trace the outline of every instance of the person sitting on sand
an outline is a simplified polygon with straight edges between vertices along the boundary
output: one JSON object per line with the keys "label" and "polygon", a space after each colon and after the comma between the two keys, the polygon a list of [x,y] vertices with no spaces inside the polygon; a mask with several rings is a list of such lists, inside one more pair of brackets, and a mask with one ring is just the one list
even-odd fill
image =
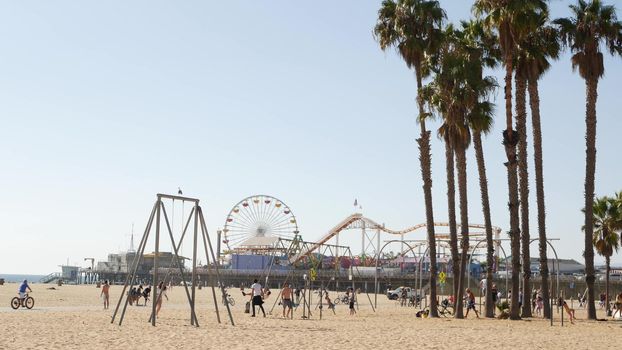
{"label": "person sitting on sand", "polygon": [[104,283],[102,287],[102,289],[100,295],[100,297],[103,297],[104,309],[108,309],[109,305],[109,292],[110,286],[107,279]]}
{"label": "person sitting on sand", "polygon": [[293,308],[292,299],[292,294],[293,296],[292,290],[289,284],[285,283],[283,288],[281,292],[281,296],[283,308],[283,318],[289,318]]}
{"label": "person sitting on sand", "polygon": [[468,287],[465,292],[466,293],[467,309],[465,316],[465,318],[467,318],[470,310],[472,309],[475,313],[476,314],[476,318],[479,318],[479,315],[477,309],[476,311],[475,302],[475,297],[471,290]]}

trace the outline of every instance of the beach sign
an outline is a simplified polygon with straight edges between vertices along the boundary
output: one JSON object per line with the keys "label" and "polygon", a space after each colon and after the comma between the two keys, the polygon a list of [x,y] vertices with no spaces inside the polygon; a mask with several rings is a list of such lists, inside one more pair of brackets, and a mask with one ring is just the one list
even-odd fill
{"label": "beach sign", "polygon": [[439,274],[439,281],[441,284],[445,284],[446,282],[446,273],[442,271]]}

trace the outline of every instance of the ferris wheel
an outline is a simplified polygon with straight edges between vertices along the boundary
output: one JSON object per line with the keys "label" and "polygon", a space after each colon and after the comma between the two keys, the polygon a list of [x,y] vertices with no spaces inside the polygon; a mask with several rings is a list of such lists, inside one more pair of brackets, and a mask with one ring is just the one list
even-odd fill
{"label": "ferris wheel", "polygon": [[247,246],[272,245],[278,238],[292,239],[299,234],[296,218],[290,208],[282,201],[274,197],[266,195],[255,195],[246,198],[237,203],[230,211],[227,216],[223,231],[223,243],[231,250],[242,245]]}

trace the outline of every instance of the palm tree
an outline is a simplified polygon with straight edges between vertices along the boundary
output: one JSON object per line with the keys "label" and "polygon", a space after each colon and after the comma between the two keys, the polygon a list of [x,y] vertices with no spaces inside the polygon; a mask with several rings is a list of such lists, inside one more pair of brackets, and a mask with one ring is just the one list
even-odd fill
{"label": "palm tree", "polygon": [[511,241],[512,261],[512,296],[510,314],[510,319],[520,319],[518,303],[518,298],[520,262],[520,245],[519,208],[517,168],[517,155],[516,146],[519,140],[518,132],[513,129],[512,104],[512,76],[517,45],[535,26],[536,14],[546,10],[546,0],[476,0],[474,6],[475,13],[479,17],[483,17],[483,23],[490,30],[494,30],[498,33],[500,48],[503,54],[503,62],[505,71],[506,130],[503,131],[503,139],[507,160],[506,165],[508,176],[508,183],[510,222],[510,229],[509,233]]}
{"label": "palm tree", "polygon": [[[417,83],[418,93],[422,86],[422,81],[424,77],[423,64],[426,55],[434,51],[441,35],[441,27],[446,15],[438,1],[426,0],[384,0],[378,13],[378,19],[374,30],[374,34],[382,50],[392,47],[396,48],[402,58],[409,68],[414,68]],[[426,222],[430,261],[430,308],[432,317],[438,317],[436,302],[436,244],[432,200],[432,187],[430,141],[430,132],[426,130],[425,119],[425,112],[422,98],[417,98],[419,112],[420,136],[417,140],[419,147],[424,196],[426,208]]]}
{"label": "palm tree", "polygon": [[[452,270],[455,277],[452,279],[453,285],[452,295],[455,297],[459,294],[459,280],[457,277],[460,270],[460,257],[458,247],[458,241],[456,217],[455,194],[455,151],[450,140],[444,138],[445,148],[446,164],[448,216],[449,232],[449,242],[452,265]],[[438,57],[431,56],[426,62],[427,66],[426,69],[435,70],[434,65],[438,65]],[[452,37],[454,28],[450,24],[444,31],[443,42],[448,37]]]}
{"label": "palm tree", "polygon": [[619,246],[619,241],[620,237],[617,232],[621,229],[620,223],[622,219],[622,212],[620,207],[614,198],[602,197],[595,200],[593,204],[593,210],[594,232],[592,241],[597,253],[605,258],[606,266],[606,306],[607,314],[609,314],[609,286],[610,264],[610,259],[614,251],[618,252]]}
{"label": "palm tree", "polygon": [[[455,176],[454,172],[455,164],[454,160],[455,154],[450,142],[444,139],[445,143],[446,169],[447,179],[448,214],[449,234],[449,241],[452,264],[452,270],[455,277],[459,270],[459,259],[457,231],[455,200]],[[458,279],[453,277],[453,290],[452,295],[455,297],[458,291]]]}
{"label": "palm tree", "polygon": [[[494,248],[487,179],[482,143],[482,134],[487,135],[492,128],[493,122],[494,107],[492,103],[483,100],[473,109],[468,117],[469,125],[473,133],[473,141],[478,169],[482,207],[484,218],[486,237],[486,292],[486,317],[494,319],[494,309],[491,292],[493,282]],[[495,68],[499,62],[500,54],[496,37],[485,31],[480,21],[472,21],[462,23],[466,41],[477,59],[481,60],[481,67]],[[497,86],[495,81],[488,77],[487,90],[490,91]],[[477,81],[481,83],[482,70],[474,72],[478,77]]]}
{"label": "palm tree", "polygon": [[[518,134],[518,156],[519,188],[520,208],[522,261],[523,275],[523,295],[530,295],[530,278],[531,274],[530,249],[529,216],[529,190],[528,167],[527,140],[527,131],[526,126],[527,116],[526,101],[527,79],[523,73],[524,68],[521,59],[523,55],[520,44],[517,49],[515,81],[516,91],[516,130]],[[531,317],[531,303],[523,301],[521,317]]]}
{"label": "palm tree", "polygon": [[[531,33],[524,37],[517,47],[516,58],[516,122],[519,138],[518,151],[520,204],[521,212],[521,235],[523,274],[523,295],[529,295],[531,289],[530,282],[531,272],[529,218],[529,189],[527,143],[527,123],[526,96],[529,80],[537,80],[542,74],[541,69],[543,64],[548,68],[549,64],[546,60],[547,52],[540,52],[556,45],[557,51],[556,56],[559,51],[559,42],[556,36],[557,32],[551,27],[546,25],[549,18],[548,11],[541,11],[536,25]],[[532,317],[531,303],[523,303],[522,312],[522,317]],[[543,284],[548,281],[548,265],[546,261],[546,234],[540,238],[540,244],[544,243],[544,257],[547,273],[547,277]],[[538,119],[537,132],[541,133],[539,122],[539,100],[536,115],[531,117]],[[539,149],[541,158],[541,137],[534,147]],[[530,90],[530,101],[533,101],[533,90]],[[541,176],[541,168],[536,171]],[[534,107],[532,103],[532,116],[534,113]],[[548,287],[545,292],[548,298]],[[547,310],[551,306],[547,305]]]}
{"label": "palm tree", "polygon": [[588,291],[588,319],[596,319],[596,311],[594,303],[594,284],[595,280],[594,269],[594,252],[592,242],[594,231],[593,213],[594,187],[594,176],[596,169],[596,109],[598,81],[605,73],[602,49],[607,48],[612,55],[622,55],[622,22],[617,20],[615,8],[609,5],[605,5],[599,0],[578,0],[577,5],[569,5],[573,16],[569,18],[561,18],[554,21],[559,27],[563,42],[568,46],[573,54],[571,60],[573,69],[578,69],[581,77],[585,80],[586,86],[586,151],[585,200],[585,220],[584,227],[585,231],[584,250],[586,280]]}
{"label": "palm tree", "polygon": [[455,274],[458,284],[456,296],[456,318],[463,318],[462,298],[464,287],[464,278],[467,268],[469,241],[468,218],[467,177],[467,167],[466,152],[471,140],[471,134],[469,126],[469,117],[480,114],[482,108],[480,98],[488,94],[491,88],[489,80],[482,79],[482,65],[481,54],[468,45],[467,38],[463,31],[455,30],[451,25],[445,30],[446,38],[439,53],[437,68],[433,68],[435,72],[434,80],[424,88],[422,96],[443,119],[443,123],[439,129],[439,135],[450,147],[455,153],[458,178],[458,184],[460,203],[461,251],[459,273]]}
{"label": "palm tree", "polygon": [[[546,233],[543,170],[542,141],[539,101],[538,81],[550,67],[549,59],[557,59],[560,51],[560,43],[558,37],[558,31],[553,27],[546,25],[548,18],[544,12],[537,29],[520,44],[519,56],[517,62],[517,75],[526,80],[529,93],[534,144],[534,156],[538,221],[539,258],[541,281],[542,286],[548,286],[549,274],[548,266]],[[526,279],[524,283],[525,295],[528,295],[529,287],[528,277],[531,271],[524,271]],[[529,302],[523,304],[523,317],[531,314]],[[550,303],[544,303],[544,317],[550,317]],[[529,246],[529,237],[523,229],[523,247]],[[544,300],[549,300],[549,288],[542,288]],[[528,249],[523,251],[523,265],[529,266],[525,258],[529,253]],[[525,203],[522,199],[527,197],[521,194],[521,204]],[[521,175],[521,185],[523,180]]]}

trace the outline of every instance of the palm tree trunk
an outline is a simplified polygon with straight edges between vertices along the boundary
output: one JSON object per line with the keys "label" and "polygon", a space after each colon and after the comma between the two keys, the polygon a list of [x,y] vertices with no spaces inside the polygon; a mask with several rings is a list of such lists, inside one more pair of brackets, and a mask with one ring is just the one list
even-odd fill
{"label": "palm tree trunk", "polygon": [[606,307],[607,315],[609,315],[610,308],[609,299],[610,301],[609,293],[610,273],[610,257],[608,254],[606,257],[605,255],[606,265],[606,292],[605,290],[606,296]]}
{"label": "palm tree trunk", "polygon": [[457,294],[458,286],[458,279],[455,277],[459,271],[459,263],[458,246],[456,222],[455,201],[455,187],[454,164],[454,152],[449,142],[445,141],[445,148],[446,162],[447,184],[448,208],[450,247],[452,262],[452,271],[454,275],[453,282],[453,290],[452,294],[455,298]]}
{"label": "palm tree trunk", "polygon": [[487,262],[486,275],[486,293],[485,297],[486,309],[486,318],[494,318],[494,307],[491,293],[493,281],[494,247],[491,219],[486,171],[481,137],[481,133],[475,129],[473,138],[478,170],[481,196],[482,208],[484,216],[486,236],[486,244],[487,248],[486,257]]}
{"label": "palm tree trunk", "polygon": [[468,210],[467,187],[467,175],[466,152],[465,148],[461,146],[456,149],[456,153],[458,176],[458,181],[460,205],[461,235],[461,249],[460,268],[458,278],[458,290],[456,296],[456,307],[455,318],[463,318],[463,298],[465,277],[465,273],[469,273],[468,254],[469,245]]}
{"label": "palm tree trunk", "polygon": [[517,133],[512,128],[512,54],[506,54],[505,59],[505,65],[506,69],[505,82],[506,116],[506,129],[503,133],[503,144],[505,149],[507,160],[505,164],[507,169],[509,201],[508,204],[510,216],[510,229],[509,234],[511,242],[512,282],[512,293],[510,313],[510,319],[515,320],[520,319],[518,303],[518,299],[520,262],[520,239],[519,216],[518,184],[517,173],[516,148],[518,140]]}
{"label": "palm tree trunk", "polygon": [[432,197],[431,155],[430,148],[430,132],[425,129],[425,121],[423,117],[424,113],[424,108],[423,101],[419,96],[419,92],[422,86],[421,69],[419,64],[415,65],[418,94],[417,100],[419,109],[421,132],[420,137],[417,141],[419,147],[421,168],[423,183],[423,188],[426,211],[426,223],[430,262],[430,277],[429,281],[430,287],[430,317],[438,317],[436,283],[436,245],[434,225]]}
{"label": "palm tree trunk", "polygon": [[586,280],[588,291],[588,298],[587,302],[588,310],[588,319],[596,320],[596,310],[594,302],[595,293],[594,288],[595,277],[594,270],[594,251],[592,242],[593,232],[593,211],[595,171],[596,165],[596,115],[597,87],[598,83],[597,78],[588,78],[586,82],[587,97],[586,102],[586,158],[585,195],[585,223],[584,227],[585,237],[585,245],[584,249]]}
{"label": "palm tree trunk", "polygon": [[[548,243],[547,245],[546,230],[543,170],[542,139],[540,117],[538,83],[536,78],[528,82],[532,120],[532,124],[534,144],[534,160],[535,166],[536,188],[538,223],[539,245],[539,256],[542,293],[544,300],[549,300],[549,288],[547,287],[549,282],[549,273],[547,253]],[[544,317],[549,318],[551,314],[550,303],[544,302]]]}
{"label": "palm tree trunk", "polygon": [[528,167],[527,140],[526,119],[527,119],[526,102],[526,80],[516,75],[516,118],[517,130],[519,138],[518,149],[518,160],[520,180],[519,184],[520,190],[520,206],[522,259],[523,275],[523,289],[522,293],[523,297],[522,310],[521,317],[532,317],[531,303],[524,297],[531,294],[530,281],[531,274],[530,263],[530,245],[529,220],[529,190]]}

